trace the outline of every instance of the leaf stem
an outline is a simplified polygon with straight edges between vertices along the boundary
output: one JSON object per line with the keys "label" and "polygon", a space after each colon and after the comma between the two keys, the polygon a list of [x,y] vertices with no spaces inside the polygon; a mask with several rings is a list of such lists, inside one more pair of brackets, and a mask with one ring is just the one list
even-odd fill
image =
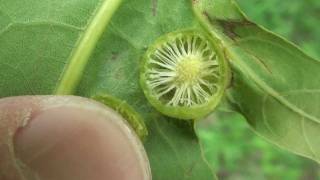
{"label": "leaf stem", "polygon": [[79,40],[76,46],[71,54],[69,63],[66,68],[62,74],[62,77],[54,93],[54,94],[61,95],[73,94],[75,90],[81,79],[83,72],[94,49],[98,41],[105,30],[111,19],[113,15],[121,4],[122,0],[105,0],[100,7],[85,31],[84,31],[82,36]]}

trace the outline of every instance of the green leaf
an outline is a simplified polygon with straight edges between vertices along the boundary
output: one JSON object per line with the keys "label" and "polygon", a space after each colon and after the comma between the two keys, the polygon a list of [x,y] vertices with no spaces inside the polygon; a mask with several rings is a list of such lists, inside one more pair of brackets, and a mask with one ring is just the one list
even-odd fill
{"label": "green leaf", "polygon": [[0,47],[0,73],[1,77],[0,86],[0,96],[7,96],[21,94],[47,94],[55,91],[60,94],[66,94],[70,93],[75,89],[88,60],[88,58],[94,49],[95,45],[111,18],[114,12],[120,4],[121,0],[94,1],[70,1],[66,2],[61,0],[53,1],[47,0],[38,2],[36,1],[10,1],[0,0],[0,9]]}
{"label": "green leaf", "polygon": [[0,0],[0,97],[19,95],[48,94],[72,94],[89,97],[99,94],[108,94],[126,102],[131,106],[145,119],[149,134],[145,141],[145,145],[151,164],[153,179],[214,179],[213,172],[203,157],[198,141],[190,127],[174,119],[170,119],[160,114],[149,105],[143,94],[138,82],[139,76],[139,63],[148,45],[161,35],[183,28],[194,28],[199,27],[192,13],[191,2],[187,1],[155,0],[151,1],[137,0],[124,0],[117,12],[113,14],[120,1],[116,0],[74,0],[70,1],[60,0],[31,0],[27,1],[15,0]]}
{"label": "green leaf", "polygon": [[[305,54],[297,47],[291,43],[248,20],[245,16],[239,9],[235,2],[231,0],[197,0],[193,5],[196,14],[203,26],[211,35],[220,39],[223,43],[233,71],[233,81],[231,86],[228,91],[230,100],[236,105],[256,132],[272,142],[295,153],[312,159],[319,162],[320,160],[320,140],[318,137],[320,133],[320,81],[317,77],[320,71],[320,61],[311,58]],[[224,14],[214,10],[225,8]]]}
{"label": "green leaf", "polygon": [[147,142],[145,143],[153,171],[153,179],[158,180],[176,179],[191,180],[212,180],[216,178],[211,167],[205,159],[203,152],[199,148],[199,143],[191,125],[184,121],[173,119],[168,119],[159,114],[159,117],[155,117],[149,124],[148,128],[151,133]]}

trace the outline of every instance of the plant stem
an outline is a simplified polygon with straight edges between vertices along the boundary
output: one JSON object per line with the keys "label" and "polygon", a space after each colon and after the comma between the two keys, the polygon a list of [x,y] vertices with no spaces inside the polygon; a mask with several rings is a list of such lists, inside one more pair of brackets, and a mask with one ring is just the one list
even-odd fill
{"label": "plant stem", "polygon": [[58,95],[64,95],[73,94],[75,90],[81,79],[83,72],[94,49],[101,36],[105,30],[111,19],[113,15],[121,4],[122,0],[106,0],[101,3],[101,7],[100,7],[81,37],[80,38],[70,57],[69,63],[66,67],[62,75],[61,81],[59,83],[54,93]]}

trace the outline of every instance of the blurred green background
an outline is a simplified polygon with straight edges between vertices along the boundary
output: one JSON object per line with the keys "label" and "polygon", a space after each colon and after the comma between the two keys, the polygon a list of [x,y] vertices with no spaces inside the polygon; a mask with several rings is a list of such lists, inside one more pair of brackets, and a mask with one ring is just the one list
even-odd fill
{"label": "blurred green background", "polygon": [[[217,172],[219,179],[224,180],[316,180],[320,180],[320,165],[308,159],[294,155],[267,142],[262,138],[254,134],[250,129],[246,122],[240,117],[236,117],[231,121],[223,120],[210,123],[208,127],[200,132],[200,135],[205,148],[205,154]],[[284,37],[294,42],[308,54],[316,59],[320,59],[320,0],[237,0],[244,12],[248,15],[251,20]],[[320,77],[320,71],[318,75],[314,75]]]}

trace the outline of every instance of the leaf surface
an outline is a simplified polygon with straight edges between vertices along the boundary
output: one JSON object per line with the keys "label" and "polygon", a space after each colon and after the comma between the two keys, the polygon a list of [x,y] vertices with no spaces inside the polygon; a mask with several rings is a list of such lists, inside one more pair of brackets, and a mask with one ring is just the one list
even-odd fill
{"label": "leaf surface", "polygon": [[[168,118],[160,114],[149,105],[143,94],[138,82],[139,74],[139,62],[147,47],[157,38],[165,33],[183,28],[189,28],[198,27],[192,12],[191,3],[186,0],[181,1],[161,0],[146,1],[140,0],[125,0],[108,24],[106,18],[99,13],[108,15],[108,11],[101,11],[102,8],[108,9],[108,5],[114,5],[118,0],[72,0],[68,1],[62,0],[44,0],[40,1],[32,0],[0,0],[0,97],[19,95],[48,94],[69,94],[73,91],[75,95],[91,97],[97,94],[109,94],[125,101],[141,114],[145,120],[150,134],[146,139],[145,145],[151,164],[153,179],[201,179],[206,180],[215,178],[213,172],[202,156],[200,147],[191,126],[177,120]],[[100,39],[97,34],[101,31],[101,23],[109,26],[104,31]]]}
{"label": "leaf surface", "polygon": [[99,0],[87,1],[65,1],[59,0],[53,1],[49,0],[39,1],[15,1],[0,0],[0,72],[0,96],[8,96],[26,94],[49,94],[53,92],[60,82],[63,73],[70,61],[71,52],[78,48],[78,42],[81,38],[82,34],[86,34],[86,29],[94,13],[98,7]]}

